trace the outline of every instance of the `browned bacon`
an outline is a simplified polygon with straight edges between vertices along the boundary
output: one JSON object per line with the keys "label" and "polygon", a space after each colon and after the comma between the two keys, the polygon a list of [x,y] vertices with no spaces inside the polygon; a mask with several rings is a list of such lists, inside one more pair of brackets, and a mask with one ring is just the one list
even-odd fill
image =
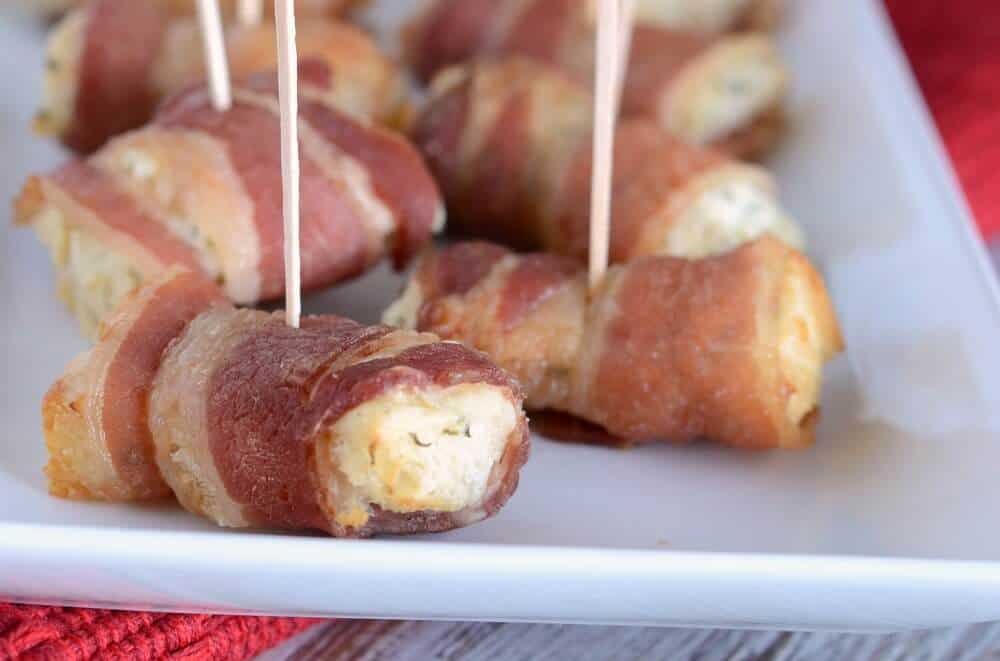
{"label": "browned bacon", "polygon": [[[396,266],[401,269],[428,240],[443,216],[438,189],[419,154],[405,139],[390,131],[364,124],[344,113],[305,96],[300,103],[301,120],[334,151],[354,160],[367,176],[372,193],[390,211],[395,224],[391,229]],[[156,124],[168,128],[192,129],[214,136],[226,145],[232,163],[254,203],[255,217],[262,245],[270,247],[262,256],[263,283],[260,298],[271,298],[282,292],[283,278],[281,247],[281,193],[278,118],[275,106],[257,100],[240,101],[239,87],[234,108],[221,114],[213,110],[203,88],[198,87],[172,97],[157,114]],[[367,254],[371,221],[326,181],[333,173],[309,161],[306,148],[301,170],[302,281],[305,288],[338,281],[357,274],[384,254],[385,246],[379,244],[374,254]],[[249,76],[244,89],[273,98],[277,93],[276,79],[270,75]],[[344,181],[349,186],[357,182]]]}
{"label": "browned bacon", "polygon": [[[449,208],[449,227],[466,235],[498,241],[519,249],[541,249],[583,259],[587,255],[592,153],[589,93],[563,75],[525,58],[479,62],[447,70],[436,79],[429,101],[415,123],[411,134],[440,182]],[[689,145],[646,119],[630,119],[619,124],[615,146],[610,258],[617,263],[651,254],[698,256],[724,251],[768,231],[798,247],[802,240],[793,222],[779,210],[772,182],[764,170],[734,161],[717,151]]]}
{"label": "browned bacon", "polygon": [[[47,91],[49,96],[38,115],[36,127],[41,133],[55,135],[76,152],[91,153],[112,137],[146,124],[162,97],[205,78],[201,34],[194,18],[172,18],[162,3],[128,0],[96,0],[70,14],[51,34],[48,56]],[[296,37],[302,64],[316,63],[325,69],[325,75],[317,76],[315,67],[303,73],[301,85],[311,87],[314,94],[356,116],[382,123],[398,124],[406,115],[406,84],[398,67],[378,50],[371,38],[351,26],[318,17],[301,23]],[[231,26],[226,28],[226,51],[231,74],[235,78],[276,69],[274,26],[266,21],[258,26]]]}
{"label": "browned bacon", "polygon": [[386,319],[466,343],[483,350],[522,381],[530,408],[572,415],[586,422],[569,425],[564,417],[547,415],[545,431],[563,431],[572,440],[635,443],[663,440],[679,442],[707,439],[738,447],[754,449],[800,447],[812,442],[818,417],[823,365],[843,348],[839,327],[822,279],[802,255],[773,239],[763,238],[721,256],[698,260],[651,256],[611,269],[597,292],[588,297],[584,268],[552,255],[519,256],[508,252],[461,291],[438,284],[438,275],[460,268],[485,246],[461,243],[425,257],[402,298],[386,314]]}
{"label": "browned bacon", "polygon": [[[17,202],[17,221],[35,224],[44,235],[55,211],[60,233],[80,233],[125,265],[100,276],[125,282],[130,278],[145,279],[173,263],[204,271],[207,277],[217,280],[235,303],[249,304],[278,297],[283,293],[282,221],[279,122],[274,75],[260,74],[234,84],[234,103],[227,112],[214,111],[204,86],[191,87],[166,100],[150,126],[118,137],[87,160],[71,163],[55,173],[32,178]],[[354,277],[389,254],[401,269],[443,222],[443,207],[436,185],[418,152],[403,138],[389,130],[362,121],[323,103],[306,89],[301,92],[301,223],[302,287],[309,291]],[[91,276],[81,271],[94,265],[70,263],[78,253],[58,250],[60,239],[44,238],[64,279],[73,285]],[[107,301],[69,300],[88,334],[95,329],[83,319],[102,318],[117,302],[116,293]],[[65,286],[80,300],[107,288]],[[309,77],[320,78],[326,70],[321,64],[305,68]],[[90,258],[99,265],[109,261]]]}
{"label": "browned bacon", "polygon": [[305,317],[299,329],[285,325],[282,314],[232,308],[209,282],[193,272],[174,270],[138,291],[123,304],[93,350],[77,358],[46,396],[43,414],[50,459],[47,469],[52,493],[67,497],[125,501],[175,494],[183,506],[224,526],[323,530],[337,536],[441,531],[469,524],[495,514],[512,494],[529,449],[520,385],[479,352],[428,334],[360,324],[335,316]]}

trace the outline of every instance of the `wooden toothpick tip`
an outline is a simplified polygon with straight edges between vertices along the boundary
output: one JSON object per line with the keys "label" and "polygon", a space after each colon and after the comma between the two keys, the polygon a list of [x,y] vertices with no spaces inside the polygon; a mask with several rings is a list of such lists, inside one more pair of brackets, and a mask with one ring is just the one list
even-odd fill
{"label": "wooden toothpick tip", "polygon": [[594,102],[594,129],[592,163],[590,222],[589,279],[591,291],[599,286],[607,270],[610,235],[611,194],[615,117],[620,35],[619,0],[598,0],[596,66]]}
{"label": "wooden toothpick tip", "polygon": [[204,53],[208,75],[209,86],[213,107],[220,112],[228,110],[232,104],[231,86],[225,48],[223,28],[217,0],[197,0],[197,11],[204,44]]}
{"label": "wooden toothpick tip", "polygon": [[275,0],[275,17],[278,52],[278,70],[281,140],[281,159],[283,208],[285,283],[285,312],[287,325],[298,328],[300,322],[301,304],[299,225],[299,181],[297,56],[295,38],[294,0]]}

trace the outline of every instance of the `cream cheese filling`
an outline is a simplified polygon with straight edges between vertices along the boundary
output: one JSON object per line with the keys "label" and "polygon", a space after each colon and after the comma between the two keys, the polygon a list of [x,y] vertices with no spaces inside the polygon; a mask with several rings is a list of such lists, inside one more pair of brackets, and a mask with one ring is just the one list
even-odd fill
{"label": "cream cheese filling", "polygon": [[726,38],[694,62],[678,81],[667,98],[664,110],[664,124],[679,136],[695,144],[706,144],[751,125],[758,116],[778,104],[787,86],[787,72],[771,39],[764,35],[750,35]]}
{"label": "cream cheese filling", "polygon": [[403,293],[384,311],[381,322],[387,325],[409,330],[415,330],[417,326],[419,310],[423,302],[423,294],[419,279],[415,276],[410,278],[409,282]]}
{"label": "cream cheese filling", "polygon": [[50,206],[42,209],[33,220],[32,224],[41,242],[48,250],[56,270],[59,296],[78,320],[83,334],[92,339],[97,337],[100,324],[117,306],[122,299],[143,282],[142,273],[129,259],[111,250],[83,230],[67,223],[62,212]]}
{"label": "cream cheese filling", "polygon": [[793,267],[785,276],[780,294],[778,331],[779,335],[778,350],[781,374],[789,391],[786,407],[787,418],[792,424],[799,425],[816,408],[820,395],[823,363],[825,359],[824,335],[815,311],[815,306],[807,276],[799,269]]}
{"label": "cream cheese filling", "polygon": [[51,136],[61,134],[66,131],[72,121],[78,89],[79,69],[83,46],[88,13],[85,9],[78,9],[67,14],[52,31],[47,41],[43,87],[42,104],[34,119],[33,128],[38,134]]}
{"label": "cream cheese filling", "polygon": [[766,234],[771,234],[785,243],[799,249],[803,247],[804,239],[800,228],[781,208],[770,188],[754,177],[720,176],[700,190],[686,206],[663,240],[661,254],[691,258],[699,258],[723,253]]}
{"label": "cream cheese filling", "polygon": [[393,513],[411,513],[420,511],[455,512],[481,504],[487,493],[490,475],[502,456],[509,436],[518,422],[518,412],[502,389],[484,384],[464,384],[445,388],[413,390],[405,387],[397,388],[362,404],[341,417],[319,440],[317,445],[321,478],[327,473],[333,501],[326,503],[334,520],[342,526],[362,527],[372,514],[371,505]]}

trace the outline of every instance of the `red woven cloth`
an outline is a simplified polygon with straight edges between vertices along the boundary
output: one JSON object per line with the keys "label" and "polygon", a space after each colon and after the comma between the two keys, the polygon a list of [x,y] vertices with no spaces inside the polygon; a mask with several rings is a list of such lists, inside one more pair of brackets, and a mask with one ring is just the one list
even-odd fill
{"label": "red woven cloth", "polygon": [[[986,237],[1000,233],[1000,0],[885,0],[983,232]],[[148,660],[170,658],[188,661],[240,660],[249,658],[316,624],[316,620],[291,618],[184,615],[0,604],[0,659],[26,659],[80,661],[96,659]]]}
{"label": "red woven cloth", "polygon": [[149,661],[166,658],[186,661],[245,660],[318,622],[310,619],[150,613],[6,604],[0,604],[0,659],[71,661],[98,659],[129,661]]}
{"label": "red woven cloth", "polygon": [[939,128],[983,234],[988,239],[1000,233],[1000,0],[886,0],[887,7]]}

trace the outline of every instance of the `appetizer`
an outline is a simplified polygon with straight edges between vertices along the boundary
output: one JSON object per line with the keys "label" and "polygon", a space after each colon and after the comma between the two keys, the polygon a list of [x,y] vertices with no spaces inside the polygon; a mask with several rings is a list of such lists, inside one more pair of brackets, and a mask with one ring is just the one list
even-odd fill
{"label": "appetizer", "polygon": [[405,328],[431,332],[484,351],[523,385],[529,410],[552,410],[584,421],[592,439],[610,443],[681,442],[706,439],[741,448],[799,448],[814,441],[824,364],[842,350],[841,334],[823,280],[802,254],[770,237],[763,237],[725,254],[698,260],[670,257],[646,257],[610,269],[596,292],[588,294],[585,269],[572,259],[544,254],[518,255],[492,243],[460,243],[424,257],[400,299],[386,311],[383,321]]}
{"label": "appetizer", "polygon": [[335,536],[433,532],[471,524],[496,513],[513,493],[528,452],[527,428],[518,383],[476,351],[429,334],[360,324],[337,316],[304,317],[300,328],[287,327],[280,313],[235,309],[202,275],[174,267],[131,295],[105,326],[93,350],[76,358],[43,399],[43,424],[50,458],[46,469],[52,494],[67,498],[131,501],[174,494],[185,508],[222,526],[321,530]]}
{"label": "appetizer", "polygon": [[[767,151],[781,134],[784,121],[783,106],[788,87],[788,72],[770,36],[758,33],[733,34],[717,37],[638,24],[633,33],[620,110],[624,117],[647,117],[694,145],[714,145],[741,157],[758,157]],[[586,3],[574,0],[438,0],[407,29],[408,58],[419,76],[426,80],[445,67],[483,56],[521,55],[544,62],[585,83],[591,79],[594,66],[594,18]]]}
{"label": "appetizer", "polygon": [[[410,132],[441,186],[449,209],[449,227],[469,235],[498,241],[523,249],[540,249],[580,258],[587,256],[590,213],[592,106],[588,91],[559,72],[523,57],[478,62],[446,69],[435,78],[427,102]],[[772,177],[761,168],[733,161],[720,153],[684,143],[646,119],[632,119],[619,125],[615,144],[610,257],[618,263],[653,253],[696,258],[721,253],[768,233],[799,249],[803,243],[801,230],[779,205]]]}
{"label": "appetizer", "polygon": [[[229,298],[240,305],[278,298],[283,292],[281,173],[276,78],[262,73],[234,84],[232,109],[221,114],[213,109],[206,88],[192,87],[168,99],[150,125],[115,139],[87,159],[73,161],[51,173],[30,178],[15,203],[16,221],[34,227],[57,269],[59,293],[89,337],[125,294],[174,263],[199,270],[220,284]],[[438,191],[418,152],[399,134],[359,121],[329,105],[321,89],[331,78],[329,70],[317,62],[302,67],[300,93],[302,287],[310,291],[358,275],[390,253],[399,268],[442,226],[445,215]]]}
{"label": "appetizer", "polygon": [[[113,136],[146,124],[161,98],[205,78],[202,39],[197,21],[191,18],[169,18],[162,6],[147,1],[121,0],[97,0],[68,14],[52,29],[47,46],[43,102],[33,125],[38,134],[55,137],[76,152],[91,153]],[[322,88],[327,101],[358,117],[391,124],[403,121],[407,97],[406,83],[399,68],[378,50],[372,40],[356,28],[327,19],[318,18],[302,22],[297,34],[300,61],[316,61],[328,67],[329,79]],[[236,77],[276,68],[274,24],[265,22],[255,26],[228,26],[225,45],[231,74]]]}

